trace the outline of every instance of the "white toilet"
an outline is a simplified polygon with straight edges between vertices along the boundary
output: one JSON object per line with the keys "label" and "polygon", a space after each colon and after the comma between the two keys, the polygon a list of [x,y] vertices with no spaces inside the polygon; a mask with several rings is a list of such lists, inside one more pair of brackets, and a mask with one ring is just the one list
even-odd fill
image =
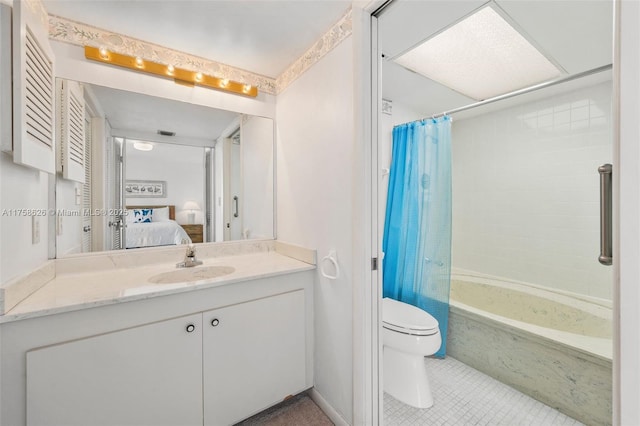
{"label": "white toilet", "polygon": [[442,342],[437,320],[428,313],[414,306],[388,298],[384,298],[382,308],[383,330],[383,339],[384,391],[400,401],[417,408],[429,408],[434,404],[425,366],[424,357],[432,355],[438,351]]}

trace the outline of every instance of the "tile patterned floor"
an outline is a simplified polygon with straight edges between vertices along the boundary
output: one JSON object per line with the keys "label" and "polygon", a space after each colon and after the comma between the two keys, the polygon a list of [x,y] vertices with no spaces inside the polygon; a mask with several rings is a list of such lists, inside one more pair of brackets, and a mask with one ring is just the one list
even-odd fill
{"label": "tile patterned floor", "polygon": [[450,357],[443,359],[425,358],[430,379],[435,403],[431,409],[418,409],[404,404],[384,393],[384,426],[400,425],[459,426],[475,425],[530,426],[579,426],[581,423],[538,401]]}

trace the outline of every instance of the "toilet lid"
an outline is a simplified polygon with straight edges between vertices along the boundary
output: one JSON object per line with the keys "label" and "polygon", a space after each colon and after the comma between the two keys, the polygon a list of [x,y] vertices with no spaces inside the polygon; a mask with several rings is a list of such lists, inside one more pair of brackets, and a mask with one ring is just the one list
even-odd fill
{"label": "toilet lid", "polygon": [[433,316],[419,308],[414,306],[388,298],[383,298],[383,326],[390,329],[405,333],[420,335],[425,335],[434,334],[438,329],[438,322]]}

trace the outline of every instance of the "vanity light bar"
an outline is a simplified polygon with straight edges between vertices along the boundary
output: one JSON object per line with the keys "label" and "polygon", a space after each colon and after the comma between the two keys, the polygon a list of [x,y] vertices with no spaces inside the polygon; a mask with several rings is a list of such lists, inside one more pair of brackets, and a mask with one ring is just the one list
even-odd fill
{"label": "vanity light bar", "polygon": [[87,59],[118,66],[164,77],[173,78],[176,83],[182,84],[203,86],[215,89],[252,97],[256,97],[258,93],[257,87],[239,82],[219,78],[207,75],[200,72],[196,72],[172,66],[145,60],[139,57],[124,55],[110,51],[104,48],[98,48],[90,46],[85,46],[85,56]]}

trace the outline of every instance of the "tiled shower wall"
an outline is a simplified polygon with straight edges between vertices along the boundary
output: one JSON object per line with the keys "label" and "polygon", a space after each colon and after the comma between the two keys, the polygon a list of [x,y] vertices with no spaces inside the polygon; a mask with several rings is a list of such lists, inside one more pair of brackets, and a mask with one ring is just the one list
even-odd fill
{"label": "tiled shower wall", "polygon": [[453,162],[453,267],[610,300],[612,296],[612,268],[600,265],[597,260],[599,253],[599,165],[612,161],[611,98],[611,81],[568,93],[467,119],[454,120],[452,136]]}

